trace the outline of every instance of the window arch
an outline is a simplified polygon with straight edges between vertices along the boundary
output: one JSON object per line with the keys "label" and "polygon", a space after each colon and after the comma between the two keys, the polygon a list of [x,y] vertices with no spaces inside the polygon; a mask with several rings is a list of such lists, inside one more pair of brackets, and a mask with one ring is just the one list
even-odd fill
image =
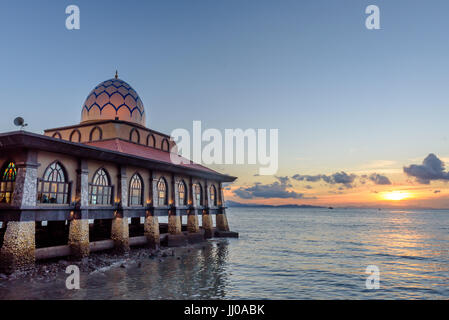
{"label": "window arch", "polygon": [[203,204],[203,194],[202,187],[200,183],[199,183],[195,185],[195,194],[196,204],[200,206],[204,205]]}
{"label": "window arch", "polygon": [[77,143],[81,142],[81,134],[79,130],[77,129],[76,129],[71,132],[69,140],[72,142],[77,142]]}
{"label": "window arch", "polygon": [[67,204],[69,199],[70,188],[70,184],[67,180],[67,175],[65,170],[60,163],[56,161],[49,165],[45,171],[42,179],[38,179],[38,202],[42,203],[61,204]]}
{"label": "window arch", "polygon": [[147,146],[151,147],[155,147],[156,145],[156,143],[155,138],[153,134],[149,134],[147,137],[147,141],[146,142]]}
{"label": "window arch", "polygon": [[0,174],[1,174],[0,179],[0,203],[11,203],[14,190],[16,177],[17,173],[17,169],[15,163],[11,161],[7,161],[2,168]]}
{"label": "window arch", "polygon": [[211,205],[216,206],[217,206],[217,196],[216,189],[214,185],[211,185],[210,188],[210,195]]}
{"label": "window arch", "polygon": [[52,138],[61,139],[62,139],[62,137],[60,133],[59,132],[55,132],[52,136]]}
{"label": "window arch", "polygon": [[134,206],[138,206],[143,204],[143,197],[142,199],[143,191],[143,181],[139,174],[137,173],[132,176],[132,177],[130,181],[129,196],[129,205]]}
{"label": "window arch", "polygon": [[178,202],[180,206],[184,206],[187,205],[187,194],[186,192],[187,188],[185,182],[182,180],[181,180],[178,185]]}
{"label": "window arch", "polygon": [[100,127],[97,126],[93,128],[90,133],[89,140],[90,142],[100,140],[102,140],[102,131]]}
{"label": "window arch", "polygon": [[169,144],[168,140],[164,138],[161,143],[161,150],[165,151],[169,151]]}
{"label": "window arch", "polygon": [[111,185],[109,175],[105,169],[101,168],[94,174],[92,181],[89,185],[89,203],[93,205],[110,205],[112,202],[113,188]]}
{"label": "window arch", "polygon": [[132,130],[130,132],[130,136],[129,140],[132,142],[138,143],[139,145],[140,141],[140,135],[137,129],[136,128],[132,128]]}
{"label": "window arch", "polygon": [[158,190],[158,202],[159,206],[169,205],[168,204],[168,200],[167,185],[166,180],[162,177],[161,177],[158,182],[157,188]]}

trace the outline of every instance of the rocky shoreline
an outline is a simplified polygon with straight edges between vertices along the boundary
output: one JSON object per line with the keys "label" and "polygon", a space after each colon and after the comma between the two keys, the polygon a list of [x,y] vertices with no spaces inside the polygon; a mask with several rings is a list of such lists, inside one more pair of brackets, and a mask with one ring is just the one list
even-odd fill
{"label": "rocky shoreline", "polygon": [[[57,276],[66,271],[67,266],[72,265],[78,266],[81,272],[91,274],[95,272],[103,271],[113,267],[125,268],[134,265],[140,268],[144,259],[158,259],[161,263],[165,257],[176,257],[174,248],[149,249],[147,248],[136,248],[125,254],[109,252],[92,253],[89,257],[76,261],[63,259],[43,261],[36,262],[35,267],[29,270],[17,271],[11,274],[6,274],[0,273],[0,281],[9,281],[28,278],[39,281],[53,281]],[[190,253],[190,248],[186,247],[183,249]],[[177,258],[180,259],[179,255]]]}

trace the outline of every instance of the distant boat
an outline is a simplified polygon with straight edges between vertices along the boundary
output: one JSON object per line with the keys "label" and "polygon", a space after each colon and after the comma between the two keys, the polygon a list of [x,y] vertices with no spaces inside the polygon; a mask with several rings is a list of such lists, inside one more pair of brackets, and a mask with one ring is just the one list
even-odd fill
{"label": "distant boat", "polygon": [[330,207],[327,208],[333,210],[334,208],[330,206]]}

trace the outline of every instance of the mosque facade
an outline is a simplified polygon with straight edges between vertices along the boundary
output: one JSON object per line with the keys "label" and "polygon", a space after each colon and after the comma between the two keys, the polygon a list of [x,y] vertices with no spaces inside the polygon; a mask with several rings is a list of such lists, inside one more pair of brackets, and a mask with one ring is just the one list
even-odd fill
{"label": "mosque facade", "polygon": [[[157,249],[160,245],[175,246],[203,240],[215,236],[238,236],[229,230],[223,193],[223,183],[235,181],[235,177],[222,174],[191,161],[175,165],[170,159],[170,152],[176,152],[176,145],[168,135],[147,128],[145,108],[138,94],[131,86],[117,77],[103,82],[91,91],[82,107],[81,123],[75,125],[45,130],[43,135],[20,131],[0,134],[0,267],[5,272],[32,267],[36,260],[68,256],[77,259],[86,257],[92,252],[108,249],[126,253],[133,246],[146,246]],[[167,217],[167,223],[159,223],[159,217]]]}

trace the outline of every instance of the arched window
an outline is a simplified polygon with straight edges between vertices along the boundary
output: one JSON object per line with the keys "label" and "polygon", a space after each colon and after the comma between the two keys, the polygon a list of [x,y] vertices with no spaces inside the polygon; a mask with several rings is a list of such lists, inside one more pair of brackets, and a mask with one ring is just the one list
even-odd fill
{"label": "arched window", "polygon": [[90,142],[100,140],[102,139],[102,131],[99,127],[95,127],[91,130],[89,140]]}
{"label": "arched window", "polygon": [[140,135],[138,131],[134,127],[130,132],[130,137],[129,139],[131,142],[140,143]]}
{"label": "arched window", "polygon": [[89,186],[89,203],[93,205],[110,205],[112,202],[113,187],[110,184],[110,179],[108,174],[105,170],[101,168],[95,174],[92,180],[92,182]]}
{"label": "arched window", "polygon": [[130,182],[129,195],[129,205],[133,206],[137,206],[142,205],[143,201],[142,197],[143,193],[143,183],[142,179],[139,174],[135,173],[132,177]]}
{"label": "arched window", "polygon": [[62,137],[60,133],[59,132],[55,132],[52,136],[52,138],[61,139],[62,139]]}
{"label": "arched window", "polygon": [[159,206],[168,205],[168,204],[167,184],[164,178],[160,178],[157,188],[158,188],[158,202]]}
{"label": "arched window", "polygon": [[167,139],[163,139],[161,145],[161,150],[165,151],[169,151],[169,143]]}
{"label": "arched window", "polygon": [[180,181],[178,185],[178,195],[179,201],[178,201],[180,206],[184,206],[187,205],[187,197],[186,190],[187,188],[185,183],[183,182],[185,181]]}
{"label": "arched window", "polygon": [[79,130],[78,129],[74,129],[76,130],[73,130],[71,134],[70,135],[69,141],[70,140],[72,142],[77,142],[77,143],[81,142],[81,134]]}
{"label": "arched window", "polygon": [[154,135],[153,134],[149,134],[147,137],[147,143],[146,141],[147,146],[151,147],[155,147],[156,146],[155,139]]}
{"label": "arched window", "polygon": [[54,162],[48,166],[44,173],[43,178],[38,180],[38,202],[42,203],[61,204],[67,204],[69,199],[70,188],[70,184],[67,180],[67,176],[65,171],[59,162]]}
{"label": "arched window", "polygon": [[216,189],[214,185],[211,185],[210,188],[210,195],[211,205],[216,206],[217,206],[217,198]]}
{"label": "arched window", "polygon": [[0,173],[1,174],[0,179],[0,203],[11,203],[12,197],[14,190],[15,183],[17,172],[16,166],[14,162],[8,160],[3,167]]}
{"label": "arched window", "polygon": [[203,201],[202,188],[201,183],[200,185],[199,183],[195,185],[195,192],[196,204],[201,206],[203,205]]}

